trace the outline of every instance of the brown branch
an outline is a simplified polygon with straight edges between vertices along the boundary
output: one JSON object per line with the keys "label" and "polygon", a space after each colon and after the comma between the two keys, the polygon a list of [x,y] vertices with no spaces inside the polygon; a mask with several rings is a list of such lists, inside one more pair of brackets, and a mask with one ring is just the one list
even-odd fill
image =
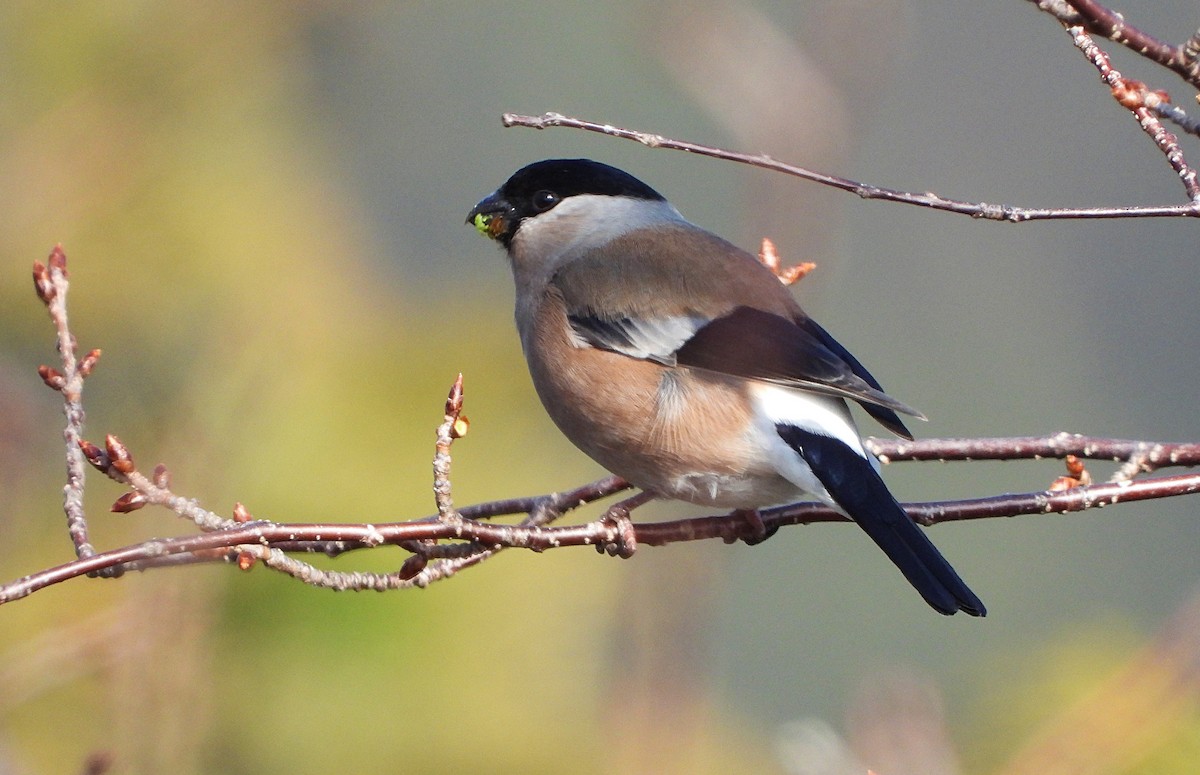
{"label": "brown branch", "polygon": [[1176,73],[1193,86],[1200,89],[1200,32],[1195,33],[1183,44],[1175,46],[1161,40],[1127,22],[1123,15],[1093,0],[1030,0],[1038,7],[1054,16],[1065,26],[1082,25],[1089,32],[1114,41],[1144,57]]}
{"label": "brown branch", "polygon": [[[336,541],[348,549],[426,541],[466,540],[483,549],[484,556],[469,555],[451,563],[464,568],[503,548],[522,548],[539,552],[572,546],[602,547],[621,543],[620,526],[605,518],[577,526],[545,527],[538,524],[497,525],[466,518],[458,525],[443,523],[434,517],[415,521],[378,524],[294,524],[256,522],[188,537],[153,540],[101,553],[31,574],[0,587],[0,603],[10,602],[62,581],[111,569],[141,569],[158,560],[190,555],[193,561],[231,560],[239,553],[250,553],[267,561],[285,545],[295,550],[304,545],[322,546]],[[1084,486],[1060,492],[1044,491],[951,501],[907,504],[905,508],[915,521],[927,526],[948,522],[1022,515],[1077,512],[1116,504],[1200,493],[1200,474],[1185,474]],[[637,543],[654,546],[716,538],[731,542],[752,537],[753,527],[738,513],[632,525]],[[379,590],[424,586],[448,575],[445,569],[405,578],[400,574],[346,573],[324,571],[310,567],[289,573],[308,584],[334,589]],[[783,526],[848,521],[846,517],[821,505],[804,503],[763,510],[760,516],[769,536]],[[601,492],[613,485],[611,478],[581,488],[589,492]],[[274,568],[288,572],[287,563],[279,563]]]}
{"label": "brown branch", "polygon": [[1100,71],[1116,99],[1133,112],[1142,130],[1154,140],[1183,184],[1190,203],[1181,205],[1071,208],[1034,208],[951,199],[929,192],[911,192],[877,186],[781,162],[761,154],[747,154],[550,112],[535,116],[507,113],[501,118],[506,127],[520,126],[538,129],[557,127],[580,129],[632,140],[653,148],[679,150],[779,172],[852,193],[864,198],[899,202],[989,220],[1018,223],[1032,220],[1149,217],[1200,217],[1200,182],[1195,171],[1187,163],[1175,135],[1165,129],[1159,117],[1167,117],[1191,133],[1200,133],[1196,122],[1179,108],[1170,106],[1166,92],[1149,90],[1143,82],[1125,78],[1110,65],[1107,55],[1093,42],[1088,32],[1101,34],[1174,71],[1200,89],[1200,29],[1179,47],[1168,44],[1125,22],[1123,16],[1092,0],[1029,0],[1055,17],[1069,30],[1075,43]]}
{"label": "brown branch", "polygon": [[466,418],[461,416],[463,401],[463,375],[459,373],[447,397],[443,422],[439,427],[436,434],[436,450],[433,463],[434,479],[434,493],[439,519],[445,522],[456,523],[462,519],[453,506],[449,476],[451,463],[450,450],[453,441],[466,433],[468,428]]}
{"label": "brown branch", "polygon": [[1200,200],[1178,205],[1156,206],[1125,206],[1074,208],[1033,208],[1008,205],[970,202],[945,198],[931,192],[917,193],[871,185],[781,162],[764,155],[747,154],[649,133],[548,112],[538,116],[505,113],[502,117],[503,126],[542,129],[557,127],[579,129],[635,141],[652,148],[676,150],[739,163],[789,175],[853,193],[864,199],[877,199],[902,203],[971,216],[978,219],[1016,223],[1038,220],[1151,217],[1200,217]]}
{"label": "brown branch", "polygon": [[[64,372],[44,366],[38,370],[46,384],[65,396],[72,453],[127,489],[113,504],[112,511],[127,512],[157,504],[196,524],[202,535],[147,541],[107,552],[82,554],[73,561],[0,586],[0,603],[19,599],[47,586],[83,575],[119,576],[123,572],[223,560],[246,570],[259,563],[312,585],[337,590],[384,590],[426,586],[491,557],[507,547],[540,551],[583,544],[626,557],[640,544],[657,545],[712,538],[757,542],[786,525],[847,520],[844,516],[818,504],[796,504],[765,510],[750,520],[745,512],[635,525],[628,514],[651,498],[642,492],[613,506],[599,519],[580,525],[553,528],[550,523],[581,506],[630,488],[615,475],[563,493],[491,502],[456,510],[450,495],[451,444],[466,433],[461,373],[449,392],[436,440],[433,472],[436,515],[412,521],[377,524],[285,524],[255,520],[242,504],[236,504],[231,520],[171,491],[169,471],[160,465],[148,476],[140,471],[132,454],[116,436],[107,435],[103,448],[80,438],[83,414],[79,388],[98,357],[98,350],[76,362],[65,309],[65,255],[56,247],[49,266],[36,262],[33,274],[38,295],[53,312]],[[1103,459],[1124,463],[1111,483],[973,499],[907,505],[909,516],[923,524],[1025,514],[1078,511],[1116,503],[1189,494],[1200,491],[1200,473],[1135,480],[1137,475],[1164,467],[1200,464],[1200,444],[1170,444],[1095,438],[1061,433],[1046,437],[904,441],[868,440],[869,449],[884,461],[1068,458]],[[322,553],[331,556],[384,545],[400,546],[411,554],[394,573],[326,571],[289,554]],[[69,507],[82,502],[83,475],[69,470]],[[87,533],[82,511],[69,511],[72,534]],[[519,525],[481,521],[509,514],[525,514]],[[1066,482],[1086,481],[1086,473],[1077,463]]]}
{"label": "brown branch", "polygon": [[89,540],[87,523],[83,503],[86,468],[80,448],[85,417],[82,401],[83,382],[98,360],[101,351],[92,350],[82,360],[78,359],[76,340],[69,328],[66,303],[69,286],[66,257],[61,245],[56,245],[45,264],[36,260],[33,266],[33,276],[37,295],[47,308],[56,329],[56,347],[59,353],[62,371],[43,365],[38,371],[44,382],[62,395],[64,413],[67,420],[63,433],[65,448],[67,483],[64,488],[64,507],[70,537],[78,557],[87,558],[96,552]]}
{"label": "brown branch", "polygon": [[969,438],[925,439],[912,441],[869,438],[866,443],[869,450],[884,462],[913,461],[1036,460],[1046,458],[1063,459],[1068,456],[1135,464],[1137,470],[1132,473],[1150,472],[1163,467],[1200,465],[1200,443],[1173,443],[1101,438],[1061,432],[1047,437]]}
{"label": "brown branch", "polygon": [[1141,127],[1165,155],[1169,164],[1182,181],[1188,197],[1194,202],[1200,202],[1200,184],[1197,180],[1197,174],[1187,163],[1178,142],[1178,138],[1164,127],[1155,109],[1168,100],[1166,93],[1149,90],[1145,83],[1123,77],[1120,72],[1113,68],[1108,56],[1080,26],[1072,26],[1067,30],[1076,46],[1099,71],[1102,81],[1109,86],[1115,99],[1124,107],[1130,109]]}

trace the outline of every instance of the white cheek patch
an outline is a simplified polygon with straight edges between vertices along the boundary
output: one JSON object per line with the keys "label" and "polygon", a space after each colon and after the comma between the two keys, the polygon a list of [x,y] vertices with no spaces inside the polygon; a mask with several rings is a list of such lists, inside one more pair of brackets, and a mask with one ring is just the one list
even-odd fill
{"label": "white cheek patch", "polygon": [[541,256],[551,269],[565,259],[604,245],[616,238],[635,230],[668,224],[687,223],[681,214],[668,202],[607,195],[582,194],[566,198],[549,211],[523,220],[514,240],[514,245],[518,250]]}

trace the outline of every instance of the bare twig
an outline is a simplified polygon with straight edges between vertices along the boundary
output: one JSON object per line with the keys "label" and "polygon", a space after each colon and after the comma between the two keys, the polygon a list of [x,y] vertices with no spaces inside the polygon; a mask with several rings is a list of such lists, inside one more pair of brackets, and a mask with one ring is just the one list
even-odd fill
{"label": "bare twig", "polygon": [[80,448],[85,417],[82,401],[83,381],[98,361],[100,350],[92,350],[81,362],[77,356],[77,343],[69,328],[66,303],[69,287],[66,256],[61,245],[56,245],[50,254],[47,263],[35,262],[33,268],[35,290],[49,312],[56,329],[56,346],[60,356],[62,371],[46,366],[38,368],[44,382],[62,395],[66,423],[63,433],[65,448],[67,483],[64,487],[64,506],[69,534],[78,557],[88,558],[96,551],[89,541],[83,502],[86,468]]}
{"label": "bare twig", "polygon": [[[53,584],[108,569],[139,567],[136,563],[189,554],[199,562],[231,557],[240,551],[253,554],[267,564],[312,585],[339,590],[380,590],[422,586],[448,575],[449,568],[473,565],[501,548],[521,548],[541,551],[572,546],[619,546],[623,538],[618,524],[605,518],[577,526],[542,527],[535,513],[525,525],[496,525],[466,519],[457,527],[432,519],[371,525],[330,523],[312,524],[289,524],[257,522],[195,536],[149,541],[98,554],[26,576],[0,587],[0,603],[11,602]],[[1122,503],[1200,493],[1200,474],[1185,474],[1085,486],[1059,492],[1043,491],[955,501],[909,504],[905,508],[915,521],[927,526],[947,522],[1022,515],[1075,512]],[[440,569],[431,562],[429,572],[406,578],[401,573],[385,574],[332,572],[295,564],[276,545],[342,543],[348,548],[401,545],[407,542],[461,539],[486,548],[477,555],[447,561],[451,565]],[[752,527],[737,513],[632,525],[637,545],[659,546],[688,541],[718,538],[728,542],[749,538]],[[762,522],[768,534],[788,525],[847,521],[846,517],[823,506],[807,503],[762,510]],[[603,480],[588,487],[601,490],[612,480]]]}
{"label": "bare twig", "polygon": [[466,418],[461,415],[463,404],[463,375],[459,373],[448,395],[446,402],[444,419],[437,431],[436,451],[433,463],[435,501],[438,512],[438,518],[444,522],[455,524],[460,523],[462,518],[454,508],[451,495],[450,470],[450,449],[454,440],[465,434],[469,426]]}
{"label": "bare twig", "polygon": [[1170,121],[1189,134],[1200,136],[1200,121],[1187,114],[1181,107],[1168,103],[1160,103],[1151,108],[1159,117]]}
{"label": "bare twig", "polygon": [[1081,25],[1090,32],[1114,41],[1158,64],[1175,72],[1196,88],[1200,88],[1200,62],[1196,59],[1200,49],[1199,32],[1190,37],[1183,45],[1175,46],[1162,41],[1127,22],[1123,15],[1104,6],[1094,0],[1030,0],[1038,7],[1054,16],[1065,26]]}
{"label": "bare twig", "polygon": [[910,461],[1035,460],[1046,458],[1062,459],[1070,455],[1086,459],[1119,462],[1138,461],[1139,472],[1149,472],[1165,466],[1200,466],[1200,443],[1172,443],[1102,438],[1060,432],[1046,437],[968,438],[927,439],[913,441],[869,438],[866,443],[869,450],[884,462]]}
{"label": "bare twig", "polygon": [[1072,208],[1031,208],[948,199],[931,192],[919,193],[881,187],[815,171],[778,161],[766,155],[746,154],[636,130],[632,130],[549,112],[538,116],[505,113],[502,118],[504,125],[543,129],[558,127],[579,129],[635,141],[652,148],[662,148],[682,151],[757,167],[797,177],[856,194],[865,199],[881,199],[966,215],[979,219],[1017,223],[1036,220],[1149,217],[1200,217],[1200,202],[1194,201],[1182,205]]}
{"label": "bare twig", "polygon": [[1112,68],[1108,55],[1096,45],[1089,34],[1080,26],[1074,26],[1067,29],[1074,43],[1099,71],[1102,81],[1109,86],[1115,99],[1123,106],[1131,110],[1145,133],[1153,139],[1183,183],[1186,193],[1194,203],[1200,203],[1200,184],[1195,171],[1187,163],[1175,135],[1165,129],[1154,108],[1168,100],[1164,92],[1150,91],[1144,83],[1123,77],[1120,72]]}
{"label": "bare twig", "polygon": [[[103,448],[78,437],[83,422],[78,386],[94,364],[98,351],[76,362],[64,356],[63,373],[44,367],[38,371],[46,383],[74,402],[67,418],[74,452],[112,480],[130,488],[113,502],[113,511],[127,512],[153,505],[162,506],[197,525],[203,535],[144,542],[102,553],[92,552],[73,561],[0,586],[0,603],[22,598],[42,588],[83,574],[115,576],[127,571],[215,561],[231,562],[246,570],[258,563],[314,586],[338,590],[385,590],[424,586],[487,559],[506,547],[538,551],[585,544],[627,557],[639,544],[657,545],[710,538],[758,541],[786,525],[845,520],[845,516],[817,504],[798,504],[766,510],[750,521],[743,512],[635,526],[628,513],[651,498],[642,492],[610,508],[601,519],[577,526],[551,527],[550,523],[580,506],[629,488],[619,477],[609,477],[570,491],[532,498],[514,499],[455,509],[451,497],[449,452],[453,441],[466,433],[461,374],[450,389],[435,446],[434,489],[438,514],[415,521],[349,525],[333,523],[303,525],[256,521],[242,504],[235,505],[232,519],[220,516],[171,491],[169,470],[159,464],[149,477],[141,473],[131,452],[115,435],[106,436]],[[895,441],[869,440],[869,448],[884,461],[1009,459],[1071,456],[1124,462],[1114,482],[1016,495],[908,505],[909,516],[923,524],[1021,514],[1076,511],[1121,502],[1188,494],[1200,490],[1200,474],[1135,480],[1135,475],[1162,467],[1200,464],[1200,444],[1164,444],[1084,437],[1062,433],[1043,438]],[[292,556],[288,552],[339,554],[384,545],[400,546],[411,554],[395,573],[326,571]],[[61,349],[73,354],[73,340],[66,324],[64,260],[57,249],[50,268],[36,263],[34,274],[38,295],[52,308]],[[496,524],[479,521],[507,514],[526,514],[518,525]],[[778,258],[767,248],[763,261],[778,265]],[[83,476],[72,475],[81,500]],[[1060,486],[1087,481],[1081,475]]]}

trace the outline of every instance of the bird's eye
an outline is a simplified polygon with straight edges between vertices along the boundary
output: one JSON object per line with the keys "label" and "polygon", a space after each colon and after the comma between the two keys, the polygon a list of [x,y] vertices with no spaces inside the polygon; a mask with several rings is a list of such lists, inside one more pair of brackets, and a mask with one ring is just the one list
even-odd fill
{"label": "bird's eye", "polygon": [[532,198],[532,204],[534,209],[538,212],[544,212],[555,206],[559,201],[558,195],[549,190],[540,190],[535,193]]}

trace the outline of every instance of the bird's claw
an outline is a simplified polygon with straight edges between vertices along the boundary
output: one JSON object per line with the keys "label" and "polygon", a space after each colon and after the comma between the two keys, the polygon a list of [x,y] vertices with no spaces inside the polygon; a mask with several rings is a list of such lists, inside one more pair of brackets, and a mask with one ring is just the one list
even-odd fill
{"label": "bird's claw", "polygon": [[596,545],[597,551],[626,559],[632,557],[637,549],[637,541],[635,528],[630,518],[630,509],[623,503],[618,503],[609,508],[601,518],[601,522],[611,528],[614,536],[614,540],[601,542]]}
{"label": "bird's claw", "polygon": [[776,530],[768,530],[757,509],[739,509],[734,511],[733,515],[741,520],[734,540],[740,540],[751,546],[761,543],[775,534]]}

